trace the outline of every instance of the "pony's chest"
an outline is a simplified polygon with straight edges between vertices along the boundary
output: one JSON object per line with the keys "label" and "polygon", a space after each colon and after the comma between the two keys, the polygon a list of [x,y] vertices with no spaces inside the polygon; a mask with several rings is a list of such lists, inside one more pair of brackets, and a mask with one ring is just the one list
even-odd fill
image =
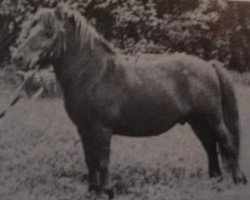
{"label": "pony's chest", "polygon": [[110,99],[91,97],[83,93],[75,96],[74,95],[68,96],[64,99],[66,111],[73,122],[77,125],[81,125],[85,123],[95,123],[95,121],[101,122],[103,124],[107,126],[112,126],[119,121],[120,116],[121,112],[121,98],[114,98]]}

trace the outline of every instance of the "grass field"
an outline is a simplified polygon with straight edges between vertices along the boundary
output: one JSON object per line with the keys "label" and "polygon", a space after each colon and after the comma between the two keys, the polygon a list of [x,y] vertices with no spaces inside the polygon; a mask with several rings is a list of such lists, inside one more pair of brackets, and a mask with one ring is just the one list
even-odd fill
{"label": "grass field", "polygon": [[[107,197],[98,197],[87,192],[87,173],[80,141],[75,128],[66,115],[62,101],[58,99],[33,101],[23,100],[8,112],[4,119],[0,119],[0,200],[79,200],[104,199]],[[185,126],[177,126],[167,133],[157,137],[145,138],[130,138],[114,136],[112,142],[111,171],[111,177],[115,187],[117,200],[234,200],[250,200],[250,185],[242,186],[234,186],[228,178],[219,183],[214,180],[209,180],[207,173],[207,162],[205,152],[189,127]],[[250,178],[250,153],[249,149],[250,141],[250,88],[239,87],[238,91],[242,128],[242,149],[241,164],[249,180]],[[5,100],[2,95],[0,106],[4,106]]]}

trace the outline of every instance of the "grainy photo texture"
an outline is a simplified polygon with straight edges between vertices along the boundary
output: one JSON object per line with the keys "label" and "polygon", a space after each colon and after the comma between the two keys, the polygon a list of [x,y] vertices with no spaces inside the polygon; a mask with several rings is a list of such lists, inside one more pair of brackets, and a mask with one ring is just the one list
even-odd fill
{"label": "grainy photo texture", "polygon": [[250,174],[250,156],[248,146],[250,142],[249,129],[250,109],[249,105],[250,93],[250,1],[222,0],[84,0],[52,0],[30,1],[1,0],[0,12],[0,200],[91,200],[95,199],[140,200],[144,199],[157,200],[248,200],[250,196],[248,181]]}

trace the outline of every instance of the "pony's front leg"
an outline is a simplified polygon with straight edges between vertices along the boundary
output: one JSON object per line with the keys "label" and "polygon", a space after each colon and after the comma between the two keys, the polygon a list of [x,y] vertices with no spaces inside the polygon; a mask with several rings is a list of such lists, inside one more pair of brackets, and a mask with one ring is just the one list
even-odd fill
{"label": "pony's front leg", "polygon": [[112,187],[110,186],[109,175],[110,148],[111,140],[111,131],[108,129],[100,125],[95,125],[90,128],[84,129],[79,129],[79,131],[83,144],[84,151],[85,155],[85,160],[88,168],[89,174],[89,191],[102,192],[106,194],[111,198],[113,198],[114,194]]}

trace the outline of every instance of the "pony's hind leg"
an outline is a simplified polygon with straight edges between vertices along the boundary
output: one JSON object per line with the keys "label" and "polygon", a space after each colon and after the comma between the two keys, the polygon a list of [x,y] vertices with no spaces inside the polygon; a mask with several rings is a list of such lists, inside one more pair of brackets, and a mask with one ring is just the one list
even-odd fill
{"label": "pony's hind leg", "polygon": [[221,171],[219,166],[218,155],[216,147],[217,142],[216,139],[215,135],[211,132],[210,133],[210,128],[207,123],[204,122],[201,117],[197,118],[193,118],[189,123],[197,136],[200,140],[203,146],[206,151],[208,159],[208,164],[209,176],[212,177],[220,177],[221,175]]}
{"label": "pony's hind leg", "polygon": [[232,136],[226,126],[224,122],[222,121],[214,127],[214,130],[218,139],[222,160],[226,171],[232,176],[233,181],[237,184],[237,183],[241,183],[246,184],[247,180],[245,176],[241,171],[239,165],[239,145],[235,144],[235,143]]}
{"label": "pony's hind leg", "polygon": [[84,151],[85,155],[85,159],[89,173],[88,178],[89,176],[89,191],[94,191],[100,193],[104,193],[108,195],[110,199],[113,198],[114,194],[113,190],[109,182],[109,172],[108,167],[109,169],[110,152],[111,134],[108,130],[104,128],[99,126],[95,126],[95,127],[83,130],[79,128],[79,133],[81,137]]}

